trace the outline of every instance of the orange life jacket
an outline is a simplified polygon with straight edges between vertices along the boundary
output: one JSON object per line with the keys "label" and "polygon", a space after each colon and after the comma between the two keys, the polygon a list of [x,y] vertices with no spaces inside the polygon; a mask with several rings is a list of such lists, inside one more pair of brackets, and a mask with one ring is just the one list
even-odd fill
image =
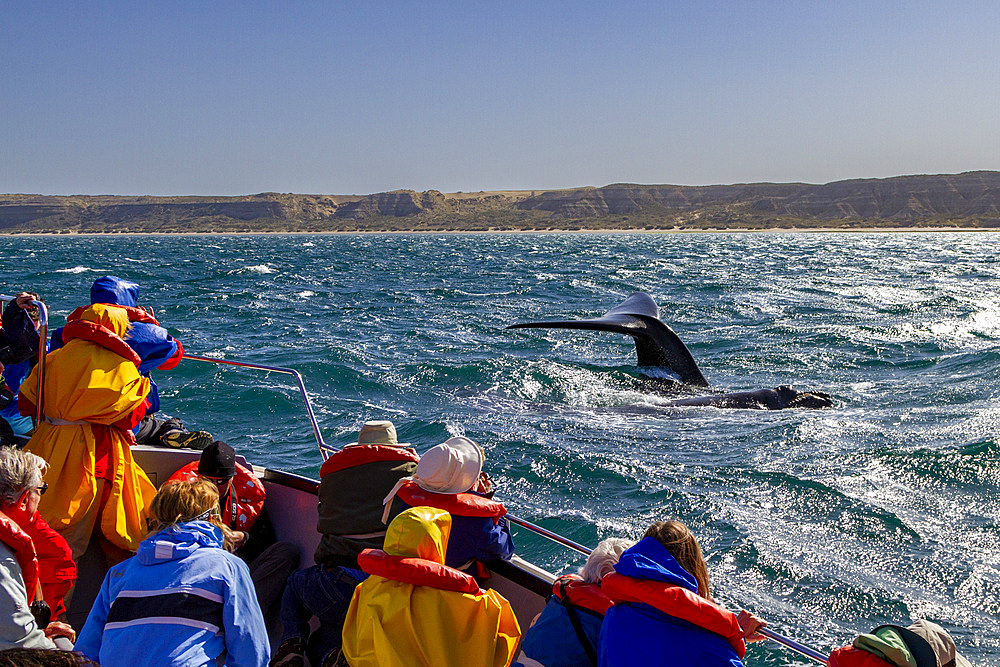
{"label": "orange life jacket", "polygon": [[415,463],[419,461],[418,455],[411,449],[390,445],[378,444],[351,445],[334,453],[321,465],[320,477],[349,468],[374,462],[389,462],[394,461]]}
{"label": "orange life jacket", "polygon": [[636,602],[647,604],[672,617],[687,621],[697,626],[721,636],[727,640],[742,661],[746,650],[743,631],[733,613],[685,588],[661,581],[633,578],[612,572],[603,578],[601,586],[604,593],[617,604],[621,603]]}
{"label": "orange life jacket", "polygon": [[481,595],[481,589],[472,576],[458,570],[427,559],[389,555],[378,549],[365,549],[358,557],[358,565],[367,573],[396,581],[443,590]]}
{"label": "orange life jacket", "polygon": [[846,646],[834,650],[829,657],[828,663],[828,667],[894,667],[894,665],[867,651],[855,648],[852,646]]}
{"label": "orange life jacket", "polygon": [[614,603],[603,591],[600,585],[585,582],[577,575],[569,574],[557,578],[553,585],[553,595],[557,598],[571,604],[594,612],[603,616]]}
{"label": "orange life jacket", "polygon": [[[236,530],[245,531],[250,529],[261,514],[266,498],[266,493],[262,482],[247,468],[236,462],[236,473],[231,483],[234,497],[233,502],[225,504],[222,510],[222,520],[228,526]],[[199,476],[197,472],[199,461],[193,461],[175,472],[168,480],[178,480],[188,482],[197,480]]]}
{"label": "orange life jacket", "polygon": [[446,511],[456,516],[491,518],[495,525],[507,512],[503,504],[472,493],[445,494],[426,491],[415,482],[407,481],[397,491],[397,497],[411,507],[428,506]]}
{"label": "orange life jacket", "polygon": [[39,585],[38,572],[38,563],[34,546],[30,536],[20,528],[16,522],[5,514],[0,511],[0,540],[12,550],[20,568],[27,595],[27,604],[34,602]]}

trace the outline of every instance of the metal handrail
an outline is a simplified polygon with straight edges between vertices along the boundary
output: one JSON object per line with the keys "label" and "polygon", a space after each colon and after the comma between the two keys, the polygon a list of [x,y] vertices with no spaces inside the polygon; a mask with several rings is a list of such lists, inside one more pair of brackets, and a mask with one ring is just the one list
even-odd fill
{"label": "metal handrail", "polygon": [[313,431],[322,457],[324,461],[338,449],[326,444],[323,439],[313,410],[306,391],[303,379],[300,373],[294,369],[220,359],[187,354],[185,353],[182,358],[198,361],[249,368],[282,373],[292,375],[296,380],[305,405],[308,417],[312,425]]}
{"label": "metal handrail", "polygon": [[[328,445],[323,440],[310,402],[301,375],[293,369],[204,357],[185,354],[183,358],[199,361],[244,367],[290,374],[296,378],[324,461],[338,449]],[[552,541],[589,556],[592,550],[585,546],[535,524],[510,514],[506,514],[508,520]],[[827,657],[815,650],[801,643],[766,628],[761,628],[758,633],[806,657],[825,665],[827,664]]]}
{"label": "metal handrail", "polygon": [[[32,300],[31,303],[38,308],[39,316],[39,345],[37,365],[38,367],[38,373],[36,397],[36,406],[35,423],[37,424],[41,422],[43,418],[43,385],[46,361],[48,332],[47,334],[48,315],[47,308],[43,302],[36,300]],[[15,300],[16,297],[0,294],[0,303]]]}

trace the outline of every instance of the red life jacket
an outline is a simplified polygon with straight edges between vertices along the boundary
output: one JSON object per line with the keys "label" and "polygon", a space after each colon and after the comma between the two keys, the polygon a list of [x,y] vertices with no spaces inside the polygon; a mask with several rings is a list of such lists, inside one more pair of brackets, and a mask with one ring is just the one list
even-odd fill
{"label": "red life jacket", "polygon": [[64,598],[77,578],[77,567],[72,558],[72,552],[65,539],[56,531],[49,526],[36,510],[30,522],[21,528],[31,539],[36,552],[39,576],[44,599],[50,605],[53,619],[66,612]]}
{"label": "red life jacket", "polygon": [[[249,530],[261,514],[266,498],[266,493],[262,482],[247,468],[236,462],[236,473],[231,482],[232,493],[227,495],[228,501],[224,498],[219,499],[222,506],[222,521],[231,528],[242,531]],[[199,461],[193,461],[175,472],[168,480],[178,480],[188,482],[197,480],[199,476],[197,472]]]}
{"label": "red life jacket", "polygon": [[27,595],[27,603],[29,604],[35,600],[39,582],[38,577],[38,563],[33,543],[29,535],[22,530],[18,524],[4,513],[0,512],[0,540],[12,550],[20,568]]}
{"label": "red life jacket", "polygon": [[364,549],[358,557],[358,565],[367,573],[389,579],[419,586],[426,586],[442,590],[474,594],[482,594],[481,589],[472,576],[443,564],[421,558],[390,555],[379,549]]}
{"label": "red life jacket", "polygon": [[558,577],[553,585],[553,595],[560,600],[591,611],[603,616],[614,603],[602,590],[600,585],[585,582],[577,575],[571,574]]}
{"label": "red life jacket", "polygon": [[503,504],[472,493],[443,494],[426,491],[415,482],[407,481],[397,490],[397,497],[411,507],[428,506],[446,511],[453,515],[469,517],[492,518],[495,525],[507,512]]}
{"label": "red life jacket", "polygon": [[834,650],[829,657],[828,663],[828,667],[894,667],[894,665],[867,651],[855,648],[851,646],[846,646]]}
{"label": "red life jacket", "polygon": [[742,661],[746,650],[743,631],[734,614],[697,594],[682,587],[659,581],[633,578],[616,573],[605,575],[601,585],[603,592],[616,603],[638,602],[647,604],[672,617],[687,621],[697,626],[721,636],[727,640]]}
{"label": "red life jacket", "polygon": [[331,473],[374,462],[389,462],[393,461],[417,463],[420,459],[414,450],[398,446],[379,444],[349,445],[333,454],[321,465],[320,476],[323,477]]}
{"label": "red life jacket", "polygon": [[141,360],[137,353],[121,338],[112,331],[94,322],[76,319],[68,322],[63,329],[63,343],[69,343],[72,339],[77,338],[92,342],[130,361],[138,368]]}
{"label": "red life jacket", "polygon": [[[130,322],[138,322],[147,323],[159,326],[159,323],[145,308],[139,307],[126,306],[112,303],[102,303],[101,305],[113,306],[124,309],[127,313]],[[69,321],[79,319],[82,313],[88,306],[83,306],[75,309],[66,320]]]}

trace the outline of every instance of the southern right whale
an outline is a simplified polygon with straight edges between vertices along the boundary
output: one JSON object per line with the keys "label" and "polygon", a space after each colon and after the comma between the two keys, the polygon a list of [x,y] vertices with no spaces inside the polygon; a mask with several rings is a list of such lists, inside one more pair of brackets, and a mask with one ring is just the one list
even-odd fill
{"label": "southern right whale", "polygon": [[[598,318],[578,320],[561,320],[519,323],[508,326],[507,329],[530,328],[556,328],[607,331],[628,335],[634,339],[639,367],[652,367],[666,369],[676,376],[680,384],[690,387],[707,388],[709,384],[686,346],[672,329],[659,318],[659,309],[651,297],[644,292],[635,292],[619,305]],[[672,405],[774,410],[788,408],[826,408],[834,405],[830,395],[823,392],[801,392],[788,385],[745,392],[730,392],[672,399],[668,403]]]}

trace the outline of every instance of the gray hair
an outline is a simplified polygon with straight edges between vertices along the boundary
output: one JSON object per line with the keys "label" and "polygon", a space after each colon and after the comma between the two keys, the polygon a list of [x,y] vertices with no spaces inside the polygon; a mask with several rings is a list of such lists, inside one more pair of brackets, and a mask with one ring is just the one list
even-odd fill
{"label": "gray hair", "polygon": [[589,556],[585,564],[580,570],[580,574],[586,583],[599,584],[605,575],[610,573],[614,570],[613,566],[617,563],[622,553],[635,543],[621,538],[607,538],[599,543]]}
{"label": "gray hair", "polygon": [[0,506],[6,506],[16,504],[23,493],[29,489],[41,486],[43,475],[48,466],[47,462],[42,458],[34,454],[28,453],[12,447],[0,447]]}

